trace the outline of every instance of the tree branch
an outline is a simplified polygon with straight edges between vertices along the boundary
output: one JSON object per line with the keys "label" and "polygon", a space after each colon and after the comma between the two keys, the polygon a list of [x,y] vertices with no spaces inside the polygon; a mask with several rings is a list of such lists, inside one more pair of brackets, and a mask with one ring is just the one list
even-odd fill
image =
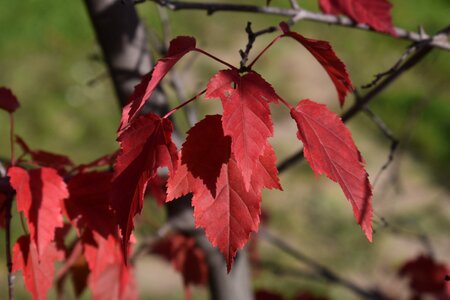
{"label": "tree branch", "polygon": [[[433,49],[429,44],[417,49],[415,53],[411,55],[409,59],[405,60],[403,64],[400,66],[383,80],[364,95],[360,97],[356,97],[355,103],[343,114],[342,113],[341,118],[344,123],[348,121],[358,113],[363,110],[365,106],[388,87],[405,72],[412,68],[424,59]],[[279,163],[278,167],[279,173],[283,172],[295,163],[301,161],[303,158],[303,149]],[[442,30],[437,34],[448,35],[450,32],[450,25],[449,25]]]}
{"label": "tree branch", "polygon": [[[286,8],[267,6],[248,5],[244,4],[220,3],[197,2],[162,0],[147,0],[175,11],[180,10],[204,10],[209,15],[220,11],[256,13],[291,17],[291,24],[295,23],[301,20],[311,21],[321,23],[359,29],[374,32],[392,37],[392,36],[386,33],[374,31],[368,26],[364,24],[360,24],[356,23],[349,18],[344,16],[337,16],[309,11],[302,8]],[[416,42],[423,42],[430,46],[450,51],[450,44],[446,38],[442,35],[430,36],[422,31],[418,33],[400,28],[396,27],[394,30],[398,38]],[[134,2],[140,3],[144,1]]]}
{"label": "tree branch", "polygon": [[386,300],[389,298],[376,290],[364,288],[342,277],[336,273],[307,256],[297,249],[288,244],[287,242],[271,233],[266,228],[260,228],[259,235],[265,240],[282,251],[304,264],[314,271],[319,276],[329,282],[343,286],[354,293],[366,299],[377,300]]}

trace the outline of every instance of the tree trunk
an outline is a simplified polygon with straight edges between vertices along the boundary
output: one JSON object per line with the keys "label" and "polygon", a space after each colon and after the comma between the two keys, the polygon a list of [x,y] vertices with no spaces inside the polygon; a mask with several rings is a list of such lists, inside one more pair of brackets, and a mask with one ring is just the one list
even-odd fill
{"label": "tree trunk", "polygon": [[[99,43],[102,49],[103,55],[112,79],[117,96],[122,107],[126,104],[128,95],[132,93],[134,86],[139,83],[140,79],[151,70],[153,63],[149,50],[144,26],[140,21],[134,6],[124,4],[119,0],[84,0]],[[209,287],[212,300],[253,300],[251,287],[249,265],[246,253],[242,250],[237,257],[231,273],[227,274],[224,259],[217,249],[213,248],[205,236],[201,235],[199,239],[199,245],[205,250],[210,274]],[[161,115],[168,111],[168,101],[162,90],[158,89],[153,94],[145,109]],[[168,217],[173,220],[179,216],[185,217],[188,212],[192,216],[190,200],[187,196],[173,202],[168,208]],[[192,226],[193,219],[188,222]],[[182,224],[179,229],[183,231]]]}

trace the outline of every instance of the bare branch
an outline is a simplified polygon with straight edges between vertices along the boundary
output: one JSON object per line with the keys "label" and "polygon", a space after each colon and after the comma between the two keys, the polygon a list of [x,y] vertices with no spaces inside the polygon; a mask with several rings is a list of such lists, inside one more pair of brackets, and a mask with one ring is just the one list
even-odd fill
{"label": "bare branch", "polygon": [[[352,118],[363,109],[370,102],[388,87],[405,72],[412,68],[424,59],[433,49],[431,45],[427,45],[420,48],[395,71],[388,76],[364,95],[360,97],[345,113],[341,115],[341,118],[344,123]],[[284,160],[277,166],[280,173],[284,171],[297,162],[301,161],[303,158],[303,149]],[[448,35],[450,32],[450,25],[449,25],[438,33]]]}
{"label": "bare branch", "polygon": [[[356,23],[347,17],[331,15],[309,11],[301,8],[286,8],[267,6],[261,6],[241,4],[223,3],[196,2],[163,0],[148,0],[156,3],[161,6],[163,6],[175,11],[180,10],[205,10],[209,16],[216,12],[224,11],[237,12],[244,12],[286,16],[291,17],[291,24],[303,20],[359,29],[374,32],[393,37],[386,33],[373,31],[368,25]],[[432,47],[440,48],[445,50],[450,51],[450,44],[447,37],[443,34],[439,34],[434,36],[430,36],[422,31],[420,32],[415,32],[396,27],[394,30],[398,38],[408,40],[415,42],[423,42]]]}
{"label": "bare branch", "polygon": [[301,252],[301,251],[293,247],[288,243],[274,234],[270,233],[266,228],[260,228],[259,235],[265,240],[282,251],[304,264],[314,271],[315,274],[330,283],[341,285],[354,293],[366,299],[379,300],[386,300],[389,298],[377,290],[364,288],[342,277],[328,268],[322,265]]}
{"label": "bare branch", "polygon": [[364,106],[364,111],[366,114],[372,121],[378,127],[385,137],[391,141],[390,151],[389,152],[387,161],[384,163],[378,172],[373,182],[373,186],[375,186],[379,179],[381,175],[388,167],[392,163],[394,159],[394,155],[397,149],[399,142],[397,138],[395,138],[390,130],[380,117],[379,118],[368,106]]}

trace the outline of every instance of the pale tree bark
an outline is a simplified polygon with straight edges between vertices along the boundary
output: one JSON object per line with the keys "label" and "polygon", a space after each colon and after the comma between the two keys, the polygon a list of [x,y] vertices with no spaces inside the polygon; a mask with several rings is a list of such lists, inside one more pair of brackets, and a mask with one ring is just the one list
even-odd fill
{"label": "pale tree bark", "polygon": [[[84,0],[97,37],[102,50],[104,59],[111,76],[117,96],[122,106],[126,104],[126,99],[132,92],[134,87],[146,73],[150,71],[153,65],[152,57],[150,53],[144,25],[140,20],[134,6],[125,4],[119,0]],[[254,298],[251,288],[249,264],[247,256],[244,252],[239,253],[231,273],[227,274],[225,262],[222,256],[217,249],[212,247],[204,235],[200,233],[199,244],[205,251],[209,270],[209,287],[212,300],[250,300]],[[175,201],[168,206],[168,217],[177,225],[178,229],[188,231],[192,229],[193,220],[189,196]],[[169,110],[167,99],[162,89],[157,89],[146,107],[146,111],[152,111],[161,115]],[[180,222],[175,221],[180,215]],[[185,223],[186,215],[190,216]]]}

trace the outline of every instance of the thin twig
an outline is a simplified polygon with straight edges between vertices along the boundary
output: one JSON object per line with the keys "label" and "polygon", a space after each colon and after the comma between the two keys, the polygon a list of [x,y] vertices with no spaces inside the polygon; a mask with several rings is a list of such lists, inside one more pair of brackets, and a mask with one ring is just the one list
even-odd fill
{"label": "thin twig", "polygon": [[306,265],[311,269],[319,276],[328,282],[340,285],[346,288],[356,294],[366,299],[379,300],[383,299],[387,300],[388,298],[380,292],[376,290],[363,288],[352,282],[342,277],[328,268],[317,262],[301,252],[301,251],[293,247],[288,243],[274,234],[270,233],[266,228],[260,228],[259,235],[265,240],[285,253]]}
{"label": "thin twig", "polygon": [[375,187],[381,175],[389,166],[393,162],[395,153],[398,147],[399,141],[394,136],[390,130],[380,117],[379,117],[366,105],[364,109],[365,114],[369,117],[382,133],[391,143],[387,161],[384,163],[378,172],[373,182],[373,186]]}
{"label": "thin twig", "polygon": [[[370,102],[388,87],[405,72],[407,71],[423,60],[433,49],[433,46],[428,45],[419,49],[394,72],[388,76],[364,95],[359,98],[345,113],[341,115],[341,118],[344,123],[351,119],[358,113]],[[277,166],[280,173],[284,171],[297,162],[301,161],[303,158],[303,150],[300,151],[292,155],[283,161]],[[444,34],[448,35],[450,32],[450,25],[446,26],[439,34]]]}
{"label": "thin twig", "polygon": [[12,266],[11,243],[11,222],[12,216],[11,212],[13,199],[14,195],[12,192],[6,193],[5,223],[6,221],[5,228],[5,234],[6,256],[7,260],[8,280],[8,290],[9,300],[14,300],[14,275],[12,271]]}
{"label": "thin twig", "polygon": [[[163,0],[148,0],[175,11],[180,10],[205,10],[208,15],[221,11],[242,12],[257,13],[274,15],[287,16],[292,18],[292,24],[301,20],[311,21],[328,24],[360,29],[390,36],[389,34],[372,30],[370,27],[364,24],[357,24],[349,18],[342,16],[337,16],[314,12],[299,8],[285,8],[269,6],[261,6],[241,4],[221,3],[197,2]],[[450,44],[447,38],[443,35],[430,36],[423,32],[414,32],[399,28],[394,28],[397,38],[408,40],[415,42],[425,42],[428,46],[439,48],[450,51]]]}

